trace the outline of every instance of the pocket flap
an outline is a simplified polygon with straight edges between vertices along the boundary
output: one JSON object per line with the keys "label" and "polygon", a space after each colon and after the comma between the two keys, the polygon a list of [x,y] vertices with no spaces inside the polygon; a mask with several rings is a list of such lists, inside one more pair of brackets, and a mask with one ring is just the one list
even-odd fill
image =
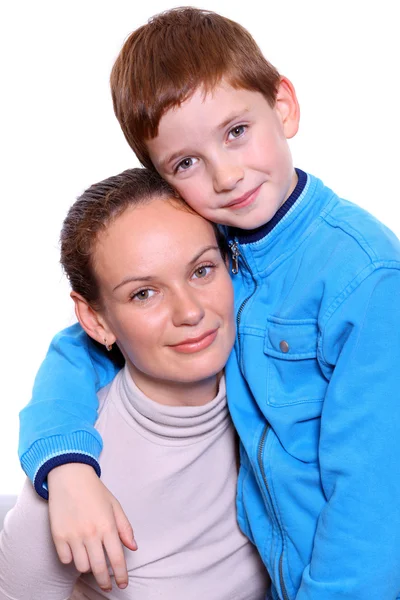
{"label": "pocket flap", "polygon": [[294,320],[282,319],[275,317],[268,317],[267,322],[267,328],[264,343],[264,352],[269,355],[285,360],[307,359],[317,357],[317,352],[318,330],[317,321],[313,319]]}

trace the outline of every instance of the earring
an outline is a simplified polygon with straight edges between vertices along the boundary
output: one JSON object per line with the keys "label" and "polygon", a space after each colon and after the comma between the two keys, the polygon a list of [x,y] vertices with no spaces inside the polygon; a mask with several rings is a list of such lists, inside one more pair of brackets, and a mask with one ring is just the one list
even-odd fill
{"label": "earring", "polygon": [[107,351],[111,351],[112,349],[112,344],[110,345],[107,344],[107,341],[105,337],[104,340],[104,344],[106,348]]}

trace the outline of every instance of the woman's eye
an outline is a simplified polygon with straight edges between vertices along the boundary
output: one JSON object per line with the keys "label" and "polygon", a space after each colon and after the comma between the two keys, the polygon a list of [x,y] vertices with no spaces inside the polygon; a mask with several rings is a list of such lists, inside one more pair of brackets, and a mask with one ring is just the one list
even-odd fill
{"label": "woman's eye", "polygon": [[210,265],[205,265],[200,267],[194,271],[194,277],[199,279],[204,278],[210,273],[213,267]]}
{"label": "woman's eye", "polygon": [[237,138],[242,136],[246,128],[247,127],[243,125],[239,125],[230,130],[229,135],[230,136],[234,137],[232,138]]}
{"label": "woman's eye", "polygon": [[145,301],[149,299],[155,293],[154,290],[147,289],[143,289],[139,291],[132,295],[131,299],[134,300],[141,301]]}

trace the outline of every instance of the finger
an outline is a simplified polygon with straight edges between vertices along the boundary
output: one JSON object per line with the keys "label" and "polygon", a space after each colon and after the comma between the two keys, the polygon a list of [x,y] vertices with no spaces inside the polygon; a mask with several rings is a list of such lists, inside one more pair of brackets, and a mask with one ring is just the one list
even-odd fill
{"label": "finger", "polygon": [[87,553],[85,547],[81,541],[76,541],[74,542],[70,542],[70,547],[72,554],[74,563],[77,570],[81,573],[85,573],[90,571],[90,565]]}
{"label": "finger", "polygon": [[88,555],[91,570],[100,588],[104,591],[111,591],[112,587],[111,581],[106,561],[104,549],[100,539],[96,538],[97,539],[90,539],[85,541],[87,555]]}
{"label": "finger", "polygon": [[69,544],[64,540],[58,539],[54,539],[55,548],[59,558],[60,562],[64,564],[68,564],[72,562],[73,556]]}
{"label": "finger", "polygon": [[130,523],[118,501],[114,500],[112,504],[115,520],[119,536],[122,542],[128,549],[133,550],[137,550],[138,547],[135,539],[134,538],[134,533]]}
{"label": "finger", "polygon": [[115,580],[119,588],[123,589],[127,587],[128,583],[128,578],[127,567],[122,545],[117,533],[111,533],[106,535],[103,541],[111,568],[114,574]]}

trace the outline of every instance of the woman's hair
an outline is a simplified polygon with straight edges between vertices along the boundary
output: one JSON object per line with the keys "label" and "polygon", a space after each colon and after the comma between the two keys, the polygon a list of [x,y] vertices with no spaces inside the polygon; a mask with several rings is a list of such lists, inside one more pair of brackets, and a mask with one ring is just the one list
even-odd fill
{"label": "woman's hair", "polygon": [[[79,197],[70,209],[64,221],[60,237],[61,247],[61,256],[60,261],[73,290],[78,293],[95,309],[100,308],[101,304],[99,287],[94,268],[94,249],[99,234],[129,207],[143,205],[155,199],[173,200],[184,210],[195,213],[157,173],[143,168],[133,168],[113,176],[91,186]],[[215,224],[214,226],[217,242],[224,257],[226,254],[226,242]]]}
{"label": "woman's hair", "polygon": [[191,7],[181,7],[172,9],[151,18],[148,23],[134,31],[125,42],[113,67],[111,75],[111,88],[115,113],[126,139],[143,165],[154,169],[146,147],[146,140],[156,137],[161,116],[169,109],[178,106],[187,99],[200,87],[207,93],[211,91],[224,79],[232,86],[262,93],[270,105],[274,106],[280,78],[278,71],[266,60],[257,44],[247,30],[239,24],[213,12]]}

